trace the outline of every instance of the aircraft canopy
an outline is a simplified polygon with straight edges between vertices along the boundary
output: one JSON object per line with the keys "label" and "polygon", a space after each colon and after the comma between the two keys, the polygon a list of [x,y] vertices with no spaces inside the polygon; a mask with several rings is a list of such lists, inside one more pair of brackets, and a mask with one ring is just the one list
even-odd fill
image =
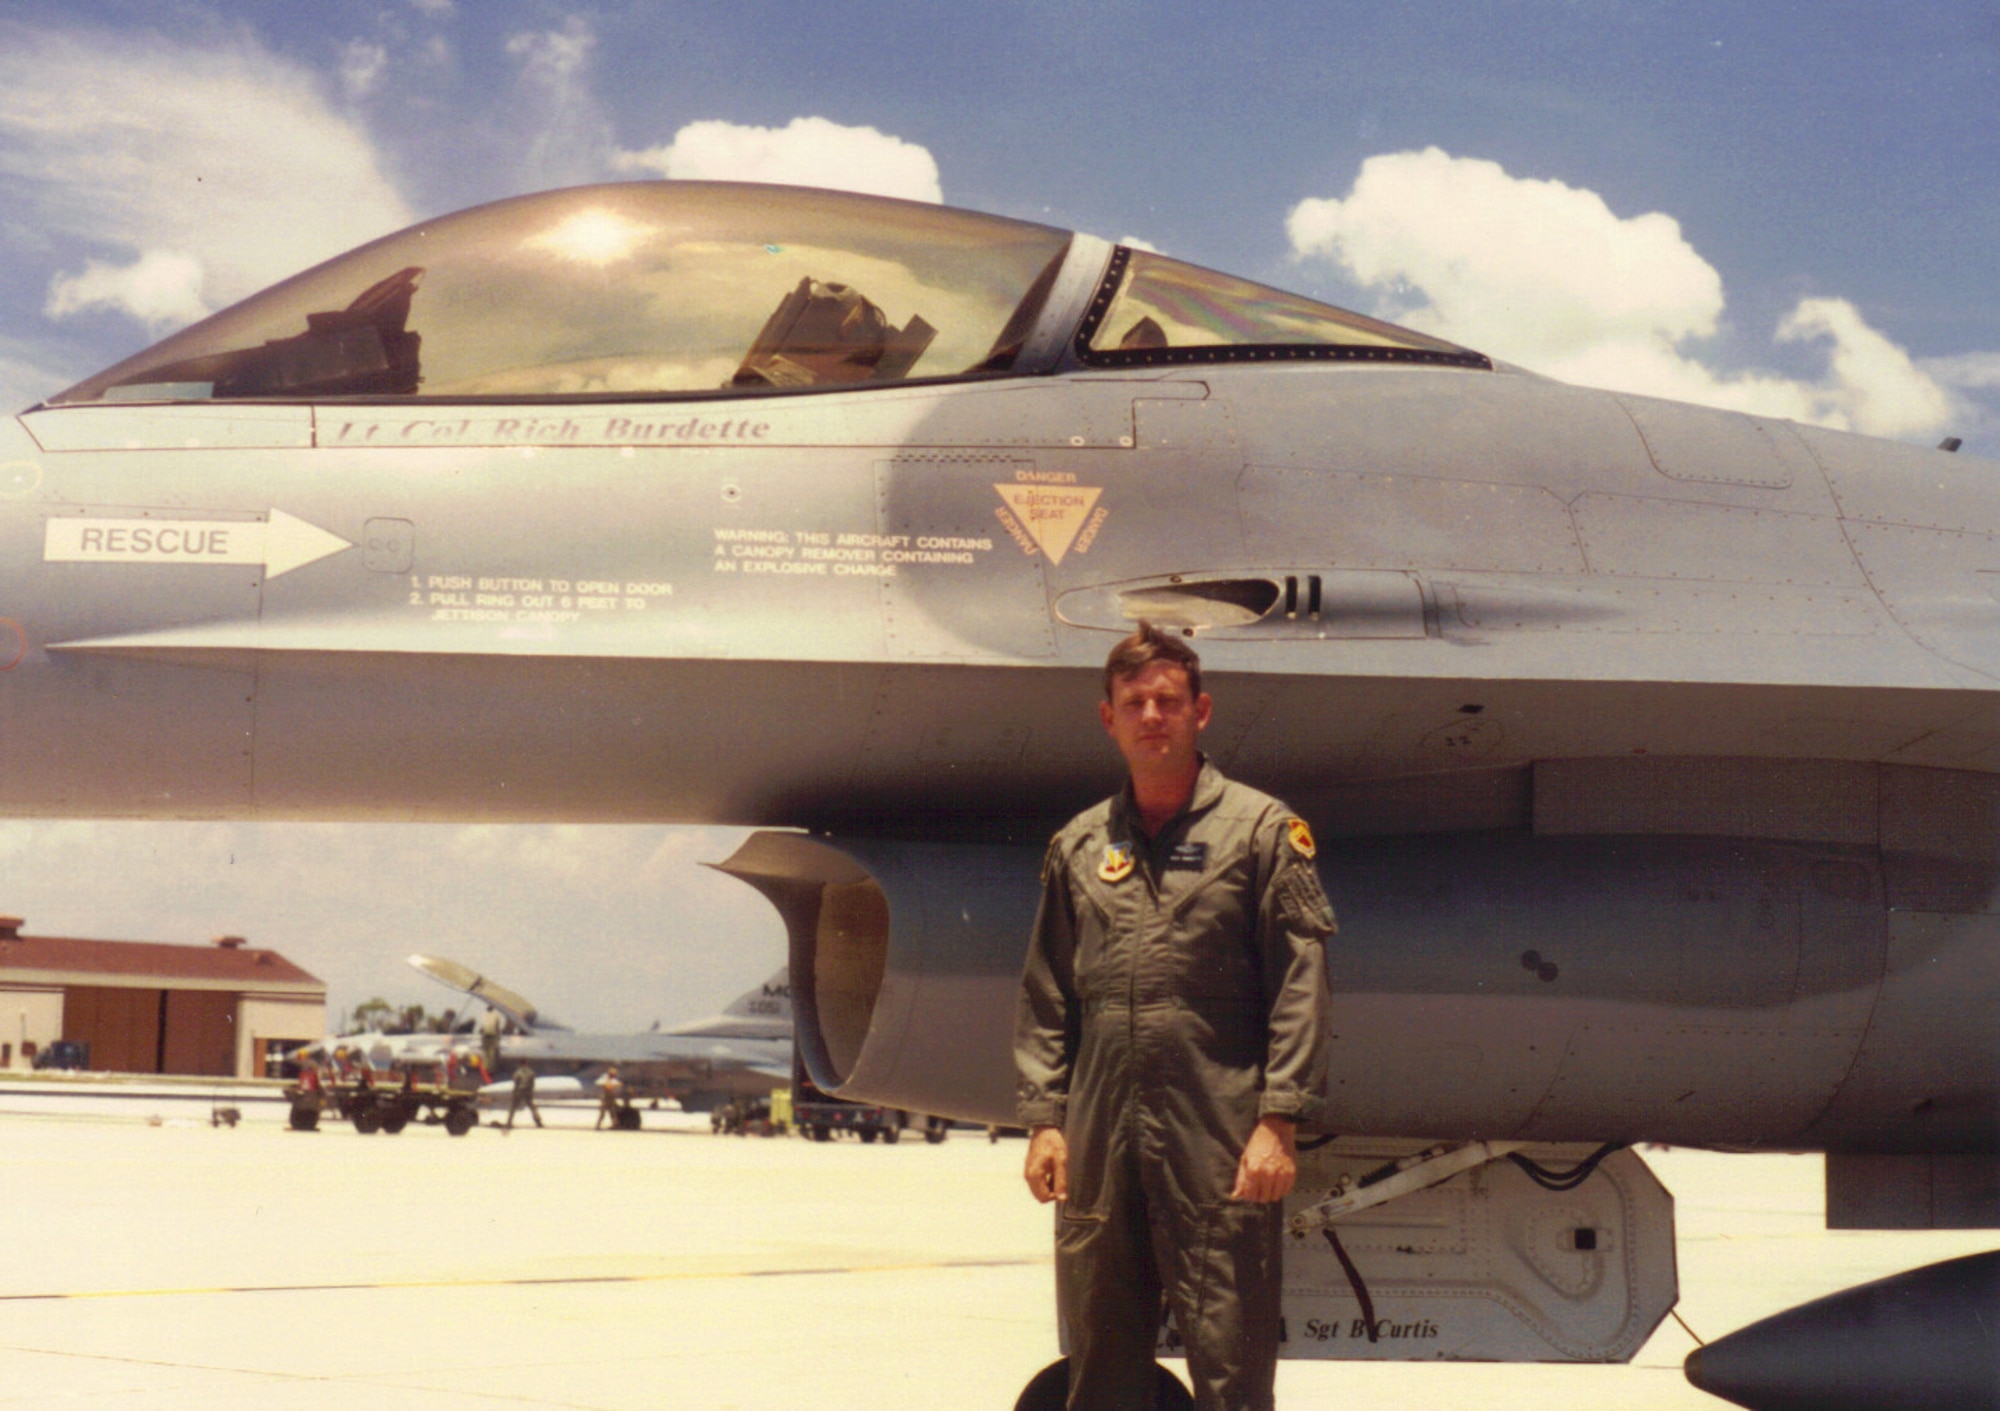
{"label": "aircraft canopy", "polygon": [[[420,397],[443,400],[738,395],[1049,370],[1016,365],[1058,282],[1073,236],[1054,228],[931,205],[819,190],[721,183],[659,182],[575,188],[497,202],[414,226],[313,268],[178,333],[52,399],[53,403]],[[1486,363],[1441,341],[1152,254],[1120,248],[1079,327],[1073,356],[1084,365],[1131,365],[1320,353]]]}

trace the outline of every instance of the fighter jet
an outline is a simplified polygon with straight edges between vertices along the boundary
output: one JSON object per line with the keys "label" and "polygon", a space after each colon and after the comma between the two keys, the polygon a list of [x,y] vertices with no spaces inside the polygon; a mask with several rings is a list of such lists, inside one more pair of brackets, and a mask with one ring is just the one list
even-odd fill
{"label": "fighter jet", "polygon": [[[1331,1145],[1294,1210],[1287,1317],[1289,1356],[1629,1357],[1674,1297],[1671,1209],[1623,1142],[1826,1152],[1828,1223],[1845,1228],[2000,1224],[2000,464],[1812,427],[1564,385],[1445,341],[1147,251],[1017,220],[846,194],[719,183],[594,186],[498,202],[388,235],[184,330],[0,425],[0,808],[12,816],[716,822],[760,827],[723,867],[770,896],[787,923],[801,1046],[822,1088],[994,1124],[1012,1120],[1009,1025],[1042,844],[1055,823],[1119,782],[1092,708],[1107,647],[1144,617],[1194,640],[1217,707],[1206,745],[1223,770],[1290,800],[1311,822],[1338,912]],[[2000,1293],[1948,1273],[1905,1339],[1870,1346],[1875,1379],[1916,1398],[1935,1367],[1985,1366]],[[1765,1357],[1705,1359],[1705,1384],[1763,1406],[1799,1391],[1814,1340],[1854,1306],[1755,1333]],[[1350,1278],[1317,1245],[1324,1229],[1357,1231]]]}
{"label": "fighter jet", "polygon": [[[409,957],[409,964],[433,979],[483,1002],[508,1022],[498,1041],[501,1082],[524,1062],[540,1077],[576,1080],[578,1093],[590,1094],[598,1077],[614,1064],[631,1100],[674,1098],[688,1111],[706,1111],[731,1098],[759,1098],[791,1082],[793,1049],[789,982],[784,968],[732,1002],[720,1014],[685,1025],[639,1033],[584,1033],[549,1018],[523,997],[451,959],[417,954]],[[460,1038],[477,1048],[477,1038]]]}

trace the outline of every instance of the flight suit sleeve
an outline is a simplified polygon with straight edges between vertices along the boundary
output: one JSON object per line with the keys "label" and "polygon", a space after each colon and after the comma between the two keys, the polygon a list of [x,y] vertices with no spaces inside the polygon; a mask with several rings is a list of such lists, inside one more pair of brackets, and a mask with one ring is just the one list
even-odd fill
{"label": "flight suit sleeve", "polygon": [[1017,1119],[1026,1127],[1064,1125],[1071,1067],[1075,1054],[1080,1015],[1074,989],[1075,911],[1068,881],[1063,837],[1059,834],[1049,847],[1042,867],[1042,895],[1032,930],[1017,1006],[1014,1046],[1017,1075]]}
{"label": "flight suit sleeve", "polygon": [[1310,854],[1312,844],[1304,826],[1284,817],[1268,852],[1267,883],[1259,910],[1259,937],[1265,994],[1270,997],[1269,1036],[1259,1113],[1310,1124],[1319,1121],[1324,1105],[1329,1060],[1330,990],[1324,941],[1338,929]]}

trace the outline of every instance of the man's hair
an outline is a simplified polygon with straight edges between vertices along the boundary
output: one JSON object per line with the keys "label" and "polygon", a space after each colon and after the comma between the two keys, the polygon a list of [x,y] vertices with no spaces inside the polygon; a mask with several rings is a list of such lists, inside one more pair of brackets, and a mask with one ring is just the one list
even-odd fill
{"label": "man's hair", "polygon": [[1202,693],[1200,658],[1182,638],[1168,634],[1142,618],[1133,633],[1116,644],[1106,660],[1104,671],[1105,699],[1111,700],[1117,680],[1137,674],[1157,661],[1181,667],[1185,671],[1191,696],[1198,697]]}

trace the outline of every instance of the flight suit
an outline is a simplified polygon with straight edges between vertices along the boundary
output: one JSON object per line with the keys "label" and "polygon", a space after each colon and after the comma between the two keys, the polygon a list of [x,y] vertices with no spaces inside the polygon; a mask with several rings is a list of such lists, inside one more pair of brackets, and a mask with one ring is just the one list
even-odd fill
{"label": "flight suit", "polygon": [[1018,1117],[1024,1126],[1060,1126],[1068,1148],[1067,1193],[1057,1218],[1058,1306],[1070,1349],[1072,1411],[1147,1411],[1151,1404],[1154,1353],[1163,1288],[1184,1339],[1197,1406],[1206,1411],[1267,1411],[1272,1402],[1279,1324],[1281,1205],[1230,1201],[1239,1158],[1260,1116],[1316,1119],[1326,1085],[1329,999],[1324,939],[1337,928],[1314,867],[1310,833],[1278,801],[1226,779],[1205,760],[1189,803],[1153,840],[1144,836],[1130,789],[1071,820],[1050,845],[1017,1014]]}

